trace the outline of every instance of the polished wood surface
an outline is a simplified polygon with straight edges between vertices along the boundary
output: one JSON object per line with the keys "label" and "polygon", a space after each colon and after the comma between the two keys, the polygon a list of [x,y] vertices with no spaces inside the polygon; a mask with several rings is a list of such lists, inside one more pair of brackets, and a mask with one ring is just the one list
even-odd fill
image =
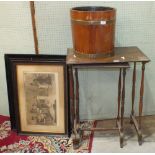
{"label": "polished wood surface", "polygon": [[113,55],[115,32],[115,22],[116,10],[112,8],[106,7],[75,7],[77,8],[72,8],[70,12],[72,29],[73,46],[77,55],[89,57],[103,57]]}
{"label": "polished wood surface", "polygon": [[127,62],[149,62],[150,60],[138,47],[132,46],[134,47],[115,47],[114,50],[115,55],[111,57],[101,58],[92,59],[90,58],[82,58],[78,57],[74,54],[74,50],[71,48],[68,49],[67,62],[67,64],[86,64],[97,63],[95,64],[102,63],[110,63]]}
{"label": "polished wood surface", "polygon": [[93,69],[97,68],[95,69],[104,68],[113,68],[111,69],[118,68],[116,69],[123,68],[130,68],[129,63],[127,62],[123,62],[125,63],[107,63],[109,64],[105,63],[101,63],[95,64],[96,63],[88,64],[80,64],[72,65],[73,68],[77,68],[81,69],[85,68],[89,69],[90,66],[92,70]]}

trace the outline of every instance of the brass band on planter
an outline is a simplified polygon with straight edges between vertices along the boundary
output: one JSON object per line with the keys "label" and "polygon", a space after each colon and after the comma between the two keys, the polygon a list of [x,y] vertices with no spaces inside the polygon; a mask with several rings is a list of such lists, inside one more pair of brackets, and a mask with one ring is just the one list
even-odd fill
{"label": "brass band on planter", "polygon": [[114,51],[106,53],[97,53],[93,54],[79,53],[79,52],[74,50],[74,52],[77,57],[86,58],[93,58],[91,59],[96,58],[103,58],[111,56],[114,56]]}
{"label": "brass band on planter", "polygon": [[71,19],[72,23],[80,24],[85,25],[105,25],[114,23],[115,19],[107,20],[79,20]]}

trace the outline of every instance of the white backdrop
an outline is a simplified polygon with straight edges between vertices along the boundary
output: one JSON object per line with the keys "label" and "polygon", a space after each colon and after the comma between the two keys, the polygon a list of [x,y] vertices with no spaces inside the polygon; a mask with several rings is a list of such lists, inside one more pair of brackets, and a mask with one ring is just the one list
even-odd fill
{"label": "white backdrop", "polygon": [[[115,41],[115,46],[138,46],[143,52],[149,56],[151,60],[150,64],[146,65],[145,87],[144,104],[144,114],[155,114],[155,86],[154,82],[155,76],[154,68],[155,64],[155,51],[154,53],[155,45],[155,2],[100,2],[89,2],[35,2],[36,10],[36,18],[39,43],[39,49],[41,54],[67,54],[67,47],[72,47],[72,43],[70,23],[70,8],[76,6],[90,5],[115,7],[117,11],[116,36]],[[28,2],[0,2],[0,19],[5,22],[0,24],[0,47],[1,61],[0,63],[2,70],[0,75],[2,80],[0,82],[1,89],[0,98],[0,114],[8,115],[8,107],[6,86],[3,55],[5,53],[34,53],[34,48],[31,24],[30,12]],[[118,71],[101,70],[86,70],[80,70],[79,76],[80,88],[80,115],[81,119],[90,119],[95,118],[95,119],[115,117],[117,106],[117,89]],[[126,90],[125,115],[129,117],[131,106],[131,95],[132,77],[131,70],[128,70],[127,75]],[[140,78],[140,69],[137,70],[137,83]],[[139,96],[139,83],[136,84],[137,90],[136,95]],[[138,103],[138,98],[136,98],[136,103]],[[5,27],[5,29],[1,28]]]}
{"label": "white backdrop", "polygon": [[31,17],[30,13],[29,4],[28,2],[0,2],[0,52],[0,114],[5,115],[9,115],[8,101],[7,97],[6,80],[5,72],[4,55],[6,53],[34,53],[33,33],[32,30],[31,21]]}

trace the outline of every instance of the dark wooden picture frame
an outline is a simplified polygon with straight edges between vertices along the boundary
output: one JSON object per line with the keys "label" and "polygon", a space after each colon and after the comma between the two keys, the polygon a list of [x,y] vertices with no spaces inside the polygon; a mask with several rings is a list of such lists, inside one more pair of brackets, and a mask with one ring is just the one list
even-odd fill
{"label": "dark wooden picture frame", "polygon": [[67,74],[66,56],[62,55],[38,55],[28,54],[30,55],[24,54],[5,54],[6,75],[7,81],[8,96],[11,125],[12,130],[16,130],[20,134],[45,134],[62,135],[69,136],[69,130],[68,99]]}

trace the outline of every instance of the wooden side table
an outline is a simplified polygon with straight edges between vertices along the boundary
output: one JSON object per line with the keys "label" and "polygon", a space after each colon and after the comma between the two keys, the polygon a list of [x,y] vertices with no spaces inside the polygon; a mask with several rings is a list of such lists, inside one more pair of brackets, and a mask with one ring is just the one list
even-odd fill
{"label": "wooden side table", "polygon": [[[118,130],[119,130],[120,136],[120,146],[122,149],[123,145],[123,119],[124,113],[125,91],[125,81],[126,69],[129,68],[129,62],[133,62],[134,64],[133,74],[132,89],[132,107],[130,119],[131,121],[134,125],[138,135],[138,141],[141,146],[142,142],[141,121],[143,103],[144,81],[144,76],[145,64],[150,61],[148,57],[142,53],[142,51],[136,47],[117,47],[114,49],[115,54],[114,56],[105,58],[89,59],[91,58],[83,58],[77,57],[74,53],[73,49],[68,49],[67,62],[67,64],[69,68],[70,100],[71,122],[71,126],[73,139],[73,143],[74,147],[78,147],[79,145],[81,133],[82,130],[99,131],[107,130],[111,130],[111,129],[102,128],[80,129],[79,120],[79,89],[78,74],[78,70],[79,68],[90,67],[102,67],[119,68],[120,72],[119,74],[118,89],[118,107],[117,124],[117,128],[112,128],[112,130]],[[138,62],[142,63],[142,73],[140,90],[139,109],[139,114],[138,121],[135,119],[134,112],[135,87],[136,75],[136,63],[139,63]],[[76,90],[74,95],[74,92],[75,88],[74,87],[74,83],[75,81]]]}

